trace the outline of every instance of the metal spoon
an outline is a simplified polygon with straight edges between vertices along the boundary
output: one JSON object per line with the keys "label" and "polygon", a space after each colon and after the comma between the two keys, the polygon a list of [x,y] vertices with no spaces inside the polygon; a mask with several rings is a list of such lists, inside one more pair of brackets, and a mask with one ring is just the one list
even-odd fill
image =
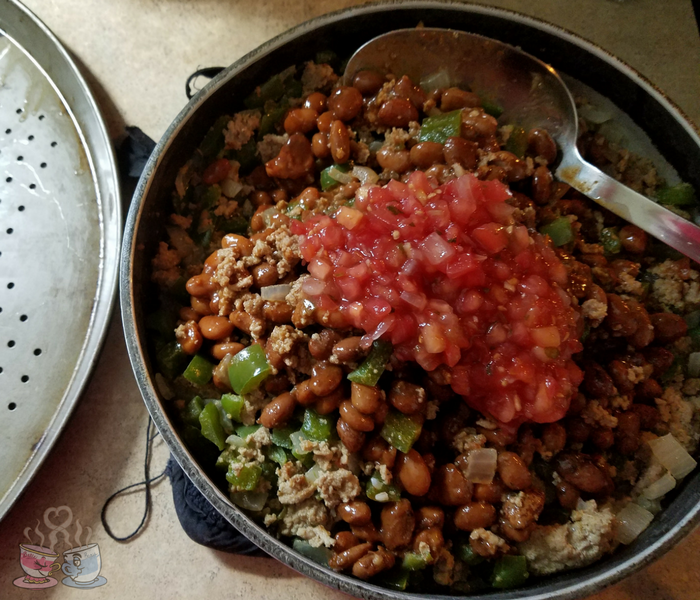
{"label": "metal spoon", "polygon": [[700,228],[607,175],[583,159],[577,150],[578,120],[575,104],[569,90],[554,69],[532,56],[507,44],[475,34],[440,28],[418,28],[397,30],[376,37],[357,50],[348,63],[344,75],[345,85],[351,85],[355,74],[364,69],[401,76],[407,75],[415,82],[420,82],[439,74],[454,86],[467,86],[481,97],[496,103],[503,109],[498,124],[513,124],[528,129],[538,127],[546,129],[559,146],[561,159],[554,175],[604,207],[694,260],[700,263]]}

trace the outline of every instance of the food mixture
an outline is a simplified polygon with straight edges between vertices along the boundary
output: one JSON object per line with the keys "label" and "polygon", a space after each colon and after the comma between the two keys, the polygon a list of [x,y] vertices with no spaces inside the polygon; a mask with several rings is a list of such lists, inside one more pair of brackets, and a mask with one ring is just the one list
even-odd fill
{"label": "food mixture", "polygon": [[[274,75],[245,100],[246,109],[218,119],[176,178],[166,236],[153,260],[152,279],[160,288],[161,307],[149,317],[158,389],[180,424],[181,435],[203,467],[227,487],[232,501],[301,553],[334,570],[397,589],[466,592],[523,585],[528,578],[585,566],[638,537],[662,508],[664,496],[695,468],[694,453],[700,437],[700,274],[696,265],[551,177],[558,147],[545,130],[498,125],[499,107],[471,91],[451,86],[440,73],[421,83],[365,71],[357,74],[351,87],[339,84],[332,53]],[[582,121],[580,148],[585,157],[625,183],[691,219],[696,201],[689,185],[665,186],[650,163],[605,140],[604,124]]]}

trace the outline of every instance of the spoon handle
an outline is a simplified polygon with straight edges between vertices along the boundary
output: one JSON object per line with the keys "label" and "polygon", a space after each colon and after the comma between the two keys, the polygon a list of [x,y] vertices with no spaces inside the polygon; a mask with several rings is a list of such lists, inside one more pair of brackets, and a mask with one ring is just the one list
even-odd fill
{"label": "spoon handle", "polygon": [[700,227],[631,189],[582,159],[575,147],[566,152],[556,172],[557,178],[571,186],[607,209],[644,230],[651,235],[695,261],[700,263]]}

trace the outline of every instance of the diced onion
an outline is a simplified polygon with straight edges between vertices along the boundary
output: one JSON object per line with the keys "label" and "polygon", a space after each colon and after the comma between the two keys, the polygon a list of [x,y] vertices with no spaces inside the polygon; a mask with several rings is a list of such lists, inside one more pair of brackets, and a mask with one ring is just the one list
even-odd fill
{"label": "diced onion", "polygon": [[263,509],[267,501],[268,496],[268,492],[252,492],[249,491],[245,492],[236,492],[231,495],[231,499],[235,504],[244,509],[257,512]]}
{"label": "diced onion", "polygon": [[451,87],[451,82],[450,77],[447,71],[443,69],[431,74],[420,81],[420,87],[427,93],[440,89],[445,89]]}
{"label": "diced onion", "polygon": [[224,195],[229,198],[233,198],[240,192],[243,187],[241,183],[229,178],[225,178],[221,183],[221,189]]}
{"label": "diced onion", "polygon": [[351,183],[355,178],[352,174],[348,173],[344,173],[338,169],[334,165],[328,169],[328,174],[331,178],[340,183],[343,184]]}
{"label": "diced onion", "polygon": [[225,441],[227,445],[232,446],[238,448],[245,447],[246,445],[244,440],[238,435],[232,434],[227,437]]}
{"label": "diced onion", "polygon": [[696,467],[697,463],[687,451],[682,446],[671,433],[650,441],[649,445],[653,453],[662,465],[677,479],[681,479],[690,473]]}
{"label": "diced onion", "polygon": [[323,470],[319,464],[315,464],[305,473],[305,477],[308,483],[312,484],[316,482],[323,471]]}
{"label": "diced onion", "polygon": [[316,296],[321,294],[325,291],[326,284],[324,281],[317,279],[313,277],[309,277],[303,280],[302,287],[302,291],[311,296]]}
{"label": "diced onion", "polygon": [[649,525],[653,519],[653,514],[645,509],[634,503],[630,503],[621,510],[616,516],[618,522],[617,539],[624,544],[631,544]]}
{"label": "diced onion", "polygon": [[497,450],[493,448],[483,448],[474,450],[469,453],[466,471],[464,473],[465,477],[469,482],[486,484],[491,483],[495,475],[497,466]]}
{"label": "diced onion", "polygon": [[276,284],[278,285],[265,286],[260,289],[262,300],[275,301],[284,301],[286,297],[291,291],[291,284]]}
{"label": "diced onion", "polygon": [[592,104],[583,104],[577,108],[578,114],[586,120],[594,124],[598,124],[598,125],[610,120],[613,117],[609,111]]}
{"label": "diced onion", "polygon": [[360,181],[363,186],[369,184],[374,184],[378,182],[379,178],[376,172],[372,169],[368,167],[358,166],[354,166],[351,172],[353,176],[360,180]]}
{"label": "diced onion", "polygon": [[700,376],[700,352],[694,352],[689,355],[688,362],[688,375],[694,378]]}
{"label": "diced onion", "polygon": [[643,494],[647,499],[652,500],[662,497],[676,486],[676,480],[671,474],[667,472],[659,479],[643,490]]}

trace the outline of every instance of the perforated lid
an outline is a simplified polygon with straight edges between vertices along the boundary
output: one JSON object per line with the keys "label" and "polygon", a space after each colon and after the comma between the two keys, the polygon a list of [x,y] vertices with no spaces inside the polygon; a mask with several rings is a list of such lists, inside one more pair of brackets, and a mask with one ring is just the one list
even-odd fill
{"label": "perforated lid", "polygon": [[48,452],[73,407],[91,369],[106,328],[114,294],[120,229],[119,195],[111,147],[101,119],[84,82],[58,43],[38,21],[17,3],[0,0],[0,26],[7,36],[0,39],[0,457],[0,518],[5,514]]}

